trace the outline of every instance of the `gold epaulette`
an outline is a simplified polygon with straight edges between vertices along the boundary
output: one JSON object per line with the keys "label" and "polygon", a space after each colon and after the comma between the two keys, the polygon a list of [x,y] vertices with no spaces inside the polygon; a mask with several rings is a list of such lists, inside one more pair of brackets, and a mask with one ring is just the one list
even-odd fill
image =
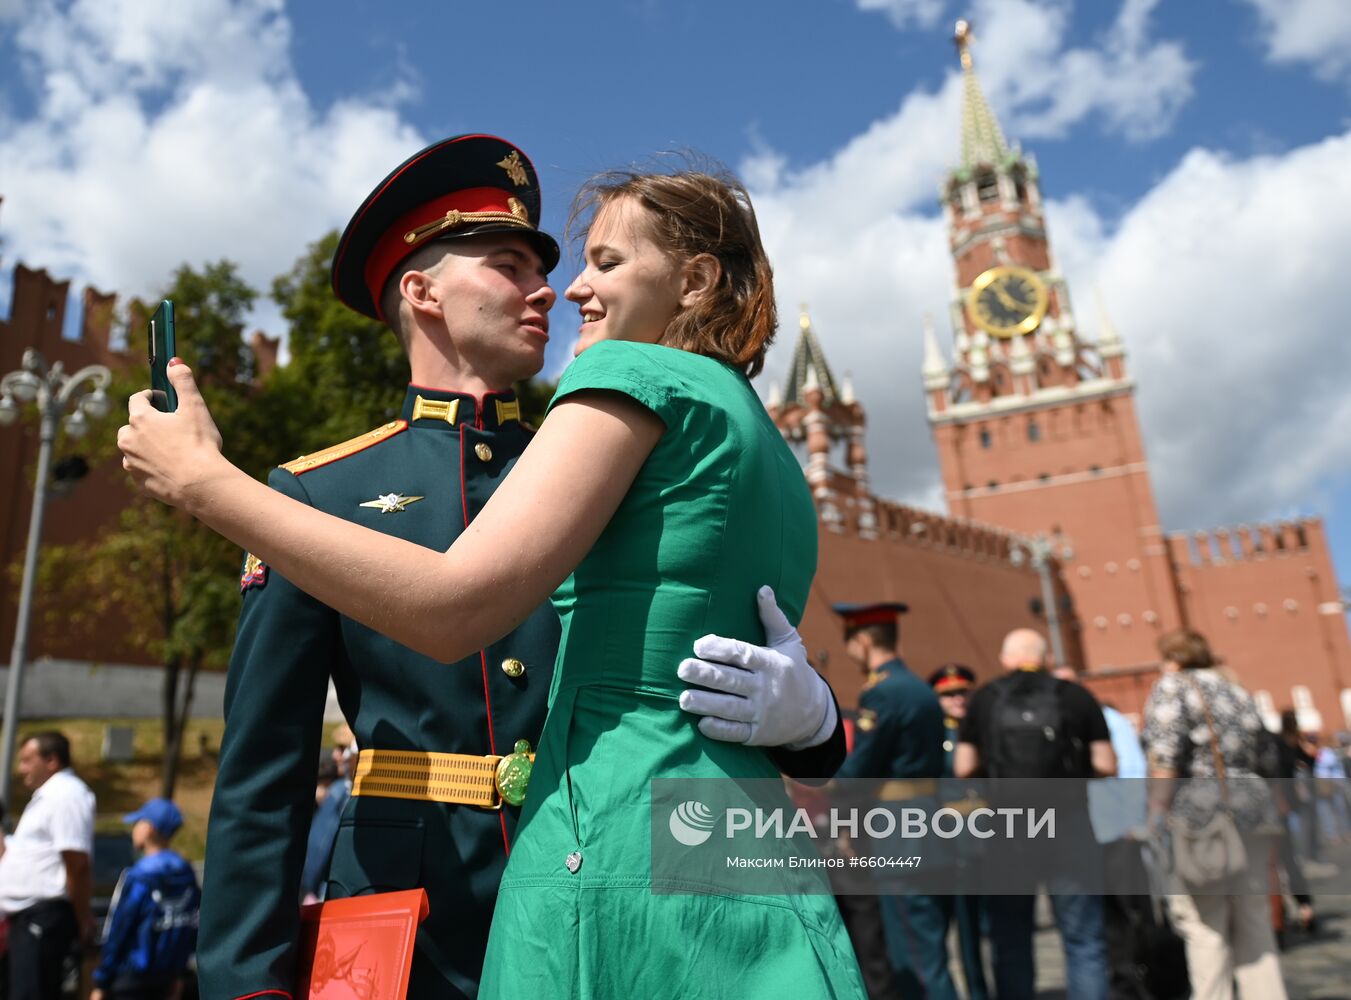
{"label": "gold epaulette", "polygon": [[406,420],[396,420],[344,442],[309,455],[303,456],[280,466],[295,475],[299,475],[349,456],[381,442],[399,433],[409,427]]}

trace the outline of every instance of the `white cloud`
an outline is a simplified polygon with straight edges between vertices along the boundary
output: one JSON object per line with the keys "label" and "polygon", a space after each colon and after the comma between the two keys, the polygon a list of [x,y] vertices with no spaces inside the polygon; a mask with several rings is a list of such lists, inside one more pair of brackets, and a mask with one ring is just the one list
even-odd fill
{"label": "white cloud", "polygon": [[[1168,526],[1189,527],[1263,516],[1319,501],[1339,470],[1351,469],[1351,399],[1343,387],[1351,353],[1337,306],[1346,299],[1333,264],[1351,254],[1351,134],[1275,156],[1235,160],[1198,148],[1185,157],[1143,199],[1109,221],[1082,194],[1056,191],[1056,177],[1043,177],[1053,251],[1069,278],[1076,314],[1089,333],[1095,332],[1094,286],[1099,288],[1128,350],[1161,509]],[[958,153],[959,87],[954,73],[937,92],[914,91],[891,118],[876,123],[828,160],[794,173],[771,151],[762,151],[747,170],[779,285],[784,332],[769,360],[768,376],[782,378],[796,338],[796,303],[808,301],[819,337],[837,376],[850,369],[869,418],[870,466],[877,491],[914,503],[938,507],[937,466],[920,381],[922,315],[931,312],[942,341],[949,341],[953,274],[944,224],[933,208],[936,185]],[[1015,136],[1030,121],[1050,132],[1095,117],[1109,127],[1125,127],[1131,117],[1102,93],[1028,109],[1022,104],[1048,84],[1011,92],[1001,82],[1036,54],[1044,81],[1068,72],[1074,50],[1047,49],[1036,31],[1001,36],[1021,51],[1000,48],[998,10],[992,10],[976,63],[987,92]],[[1104,45],[1139,54],[1153,51],[1144,28],[1153,2],[1126,0]],[[1056,38],[1063,38],[1062,11],[1037,4]],[[1100,83],[1107,67],[1127,65],[1109,53],[1097,53]]]}
{"label": "white cloud", "polygon": [[897,28],[904,29],[912,24],[924,27],[932,27],[942,15],[946,6],[945,0],[857,0],[860,9],[866,11],[875,11],[885,13]]}
{"label": "white cloud", "polygon": [[[1187,527],[1250,518],[1315,502],[1351,465],[1351,395],[1346,394],[1346,373],[1351,371],[1351,344],[1344,335],[1345,282],[1336,266],[1351,250],[1351,132],[1281,155],[1232,160],[1206,150],[1194,150],[1105,236],[1069,225],[1056,241],[1063,266],[1078,290],[1080,317],[1094,326],[1085,298],[1096,281],[1130,352],[1157,492],[1167,520]],[[1058,207],[1051,208],[1052,236],[1060,236]]]}
{"label": "white cloud", "polygon": [[237,261],[245,278],[261,289],[294,262],[309,241],[345,221],[352,207],[387,170],[391,155],[416,150],[422,140],[391,105],[410,83],[398,83],[383,95],[355,96],[318,112],[299,85],[289,58],[291,29],[279,0],[41,0],[26,17],[15,38],[40,106],[28,120],[0,119],[0,177],[4,178],[3,228],[6,258],[29,261],[109,290],[146,295],[156,292],[179,263],[223,258]]}
{"label": "white cloud", "polygon": [[1326,79],[1334,79],[1351,76],[1351,4],[1343,0],[1245,0],[1255,8],[1259,16],[1269,59],[1277,63],[1311,63],[1317,76]]}
{"label": "white cloud", "polygon": [[1124,0],[1112,25],[1096,47],[1067,46],[1071,4],[1049,0],[980,0],[976,7],[976,45],[974,51],[981,78],[1012,133],[1027,139],[1062,136],[1074,124],[1087,120],[1097,122],[1104,131],[1118,132],[1133,140],[1146,140],[1166,133],[1193,92],[1192,80],[1196,67],[1176,41],[1151,39],[1148,24],[1157,0]]}
{"label": "white cloud", "polygon": [[[1177,41],[1153,39],[1149,32],[1151,16],[1159,0],[1122,0],[1115,19],[1096,46],[1074,47],[1066,44],[1074,0],[976,0],[972,14],[975,36],[972,52],[986,93],[1012,132],[1024,138],[1060,137],[1076,123],[1090,118],[1106,130],[1140,142],[1168,132],[1182,106],[1190,99],[1196,66]],[[905,28],[910,21],[931,27],[948,7],[942,0],[855,0],[861,10],[884,10],[898,27]],[[951,7],[954,16],[967,13],[968,3]]]}

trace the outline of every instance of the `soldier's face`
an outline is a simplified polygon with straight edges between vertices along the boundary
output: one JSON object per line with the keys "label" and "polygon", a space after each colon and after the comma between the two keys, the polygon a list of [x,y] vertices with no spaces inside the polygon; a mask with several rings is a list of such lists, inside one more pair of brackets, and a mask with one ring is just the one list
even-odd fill
{"label": "soldier's face", "polygon": [[848,656],[861,666],[864,672],[868,672],[871,644],[870,638],[866,634],[859,632],[846,639],[846,651]]}
{"label": "soldier's face", "polygon": [[648,211],[632,199],[623,196],[602,207],[587,234],[583,270],[565,292],[565,297],[578,305],[582,320],[574,355],[601,340],[621,340],[654,343],[661,341],[672,319],[681,308],[683,273],[679,261],[654,241]]}
{"label": "soldier's face", "polygon": [[962,691],[953,693],[939,695],[939,701],[943,711],[948,718],[960,720],[964,718],[967,713],[967,692]]}
{"label": "soldier's face", "polygon": [[447,255],[431,277],[430,292],[438,304],[451,345],[461,366],[503,390],[513,382],[536,375],[543,366],[545,348],[549,338],[549,312],[557,298],[549,284],[539,256],[525,239],[509,234],[487,234],[447,243]]}

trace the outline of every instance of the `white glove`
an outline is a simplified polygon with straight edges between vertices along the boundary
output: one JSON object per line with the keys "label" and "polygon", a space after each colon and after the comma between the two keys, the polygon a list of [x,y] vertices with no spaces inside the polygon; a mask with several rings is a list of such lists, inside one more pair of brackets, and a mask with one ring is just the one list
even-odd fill
{"label": "white glove", "polygon": [[714,635],[703,636],[693,644],[696,657],[682,661],[676,673],[687,683],[712,690],[685,690],[678,701],[683,710],[702,716],[698,728],[707,737],[723,741],[800,750],[820,744],[830,737],[838,722],[836,706],[828,685],[809,663],[804,643],[777,605],[773,590],[766,585],[757,592],[758,611],[766,633],[766,647]]}

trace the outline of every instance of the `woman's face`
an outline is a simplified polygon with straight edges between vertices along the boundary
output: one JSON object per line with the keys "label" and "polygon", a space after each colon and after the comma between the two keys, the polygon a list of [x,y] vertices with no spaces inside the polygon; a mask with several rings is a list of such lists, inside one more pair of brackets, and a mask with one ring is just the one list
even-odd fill
{"label": "woman's face", "polygon": [[584,269],[565,291],[565,297],[578,305],[583,319],[574,355],[601,340],[620,340],[654,343],[661,341],[672,318],[682,309],[683,272],[679,262],[653,240],[650,213],[632,198],[620,197],[602,207],[589,230],[584,253]]}

